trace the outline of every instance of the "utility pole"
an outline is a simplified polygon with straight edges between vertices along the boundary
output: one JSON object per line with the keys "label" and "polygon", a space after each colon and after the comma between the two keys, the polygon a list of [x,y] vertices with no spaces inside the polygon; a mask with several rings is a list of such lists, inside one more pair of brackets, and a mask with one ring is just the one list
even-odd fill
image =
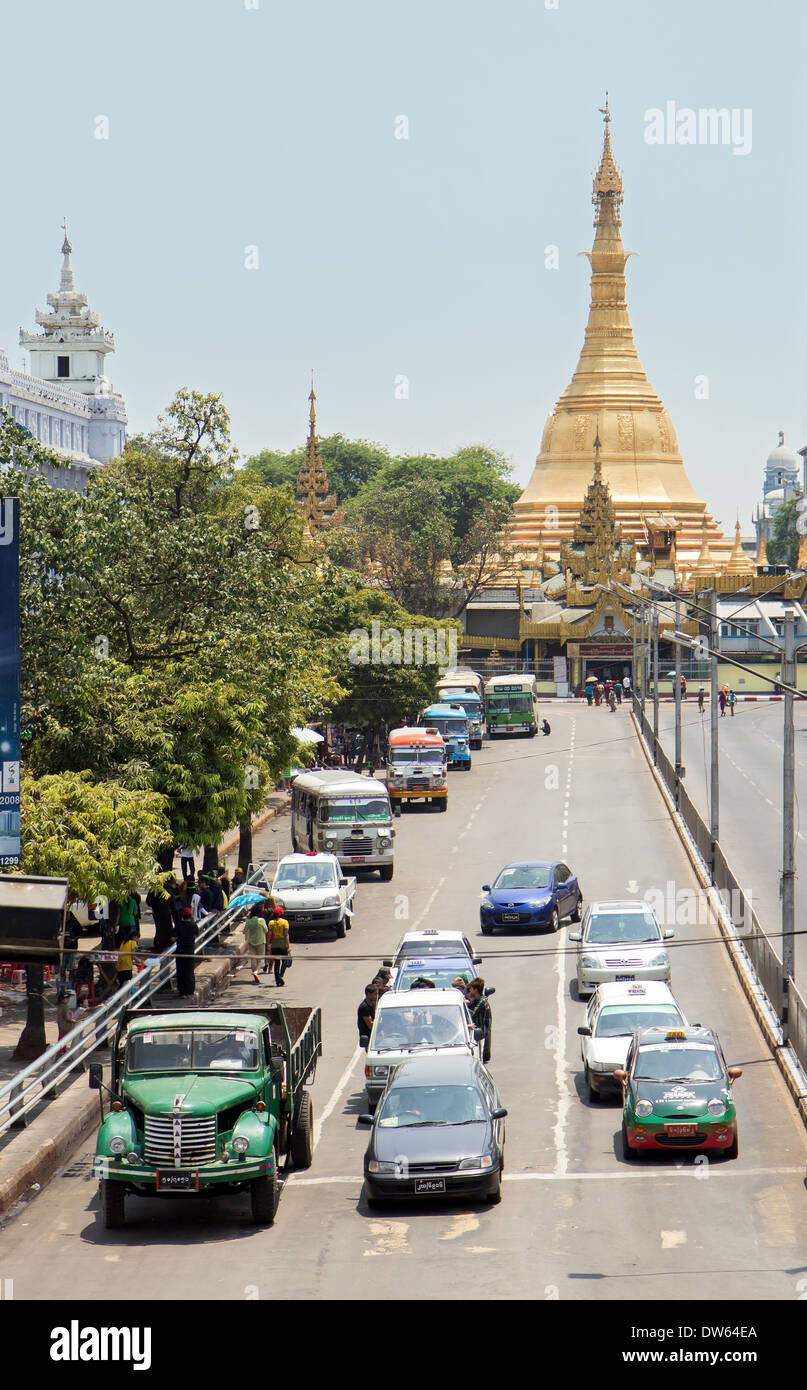
{"label": "utility pole", "polygon": [[[675,733],[674,756],[675,778],[675,800],[676,810],[680,809],[680,787],[682,763],[681,696],[682,661],[682,649],[680,643],[675,642],[675,689],[674,693],[675,705]],[[682,606],[680,599],[676,598],[675,603],[675,631],[680,631]]]}
{"label": "utility pole", "polygon": [[654,603],[653,610],[653,674],[654,678],[653,687],[653,760],[655,765],[657,761],[659,726],[659,620],[658,605]]}
{"label": "utility pole", "polygon": [[718,639],[717,594],[716,588],[712,588],[710,599],[711,616],[710,621],[711,674],[710,695],[710,739],[711,761],[710,796],[710,873],[714,880],[716,849],[719,836],[719,784],[718,761]]}
{"label": "utility pole", "polygon": [[641,603],[641,645],[640,649],[641,663],[641,681],[640,685],[641,697],[641,712],[643,717],[645,712],[646,688],[645,642],[645,600],[642,596]]}
{"label": "utility pole", "polygon": [[783,1042],[789,1042],[788,991],[788,980],[794,978],[795,964],[794,952],[795,902],[794,766],[795,760],[794,737],[794,696],[788,688],[796,685],[796,668],[794,634],[794,610],[786,609],[784,619],[784,643],[782,663],[782,678],[784,685],[783,780],[783,825],[781,903],[783,990],[781,1012]]}

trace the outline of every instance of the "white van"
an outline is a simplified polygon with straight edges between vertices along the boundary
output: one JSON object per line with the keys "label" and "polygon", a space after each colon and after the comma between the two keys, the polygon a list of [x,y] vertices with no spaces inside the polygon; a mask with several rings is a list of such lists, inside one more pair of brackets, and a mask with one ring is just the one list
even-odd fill
{"label": "white van", "polygon": [[474,1055],[481,1059],[482,1029],[475,1029],[462,994],[456,989],[416,989],[386,993],[379,1000],[367,1049],[365,1079],[369,1108],[373,1112],[387,1084],[391,1069],[414,1056],[435,1055]]}
{"label": "white van", "polygon": [[292,783],[292,815],[291,838],[294,852],[316,851],[334,854],[343,867],[378,869],[382,880],[389,881],[393,877],[394,835],[388,790],[384,783],[346,770],[326,770],[299,774]]}

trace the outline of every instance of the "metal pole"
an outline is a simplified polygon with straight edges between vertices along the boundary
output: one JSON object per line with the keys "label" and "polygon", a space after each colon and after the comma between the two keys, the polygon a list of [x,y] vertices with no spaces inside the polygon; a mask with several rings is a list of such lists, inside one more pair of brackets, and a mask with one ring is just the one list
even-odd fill
{"label": "metal pole", "polygon": [[631,675],[631,704],[634,711],[636,707],[637,671],[637,623],[635,603],[632,612],[632,652]]}
{"label": "metal pole", "polygon": [[[680,787],[682,760],[681,700],[682,650],[680,643],[675,642],[675,689],[674,693],[675,703],[674,782],[674,792],[676,809],[680,809]],[[676,597],[675,606],[675,630],[680,632],[682,606],[680,600]]]}
{"label": "metal pole", "polygon": [[657,761],[659,729],[659,618],[658,605],[654,603],[653,612],[653,674],[654,678],[653,685],[653,757],[654,765]]}
{"label": "metal pole", "polygon": [[645,712],[646,686],[645,641],[645,600],[642,596],[641,605],[641,646],[640,650],[641,670],[641,682],[640,686],[641,696],[641,712],[643,717]]}
{"label": "metal pole", "polygon": [[[795,969],[794,945],[795,915],[795,840],[794,807],[795,784],[794,771],[795,756],[794,739],[794,696],[786,687],[784,694],[783,773],[783,823],[781,909],[783,988],[781,1015],[783,1040],[786,1044],[789,1039],[788,994],[788,979],[794,979]],[[790,687],[795,686],[796,670],[794,635],[794,611],[788,608],[784,618],[784,645],[782,665],[782,680]]]}
{"label": "metal pole", "polygon": [[719,837],[719,783],[718,760],[718,664],[717,591],[713,588],[710,599],[711,612],[710,625],[710,640],[709,644],[713,654],[711,658],[710,707],[710,735],[711,757],[710,799],[710,837],[711,841],[710,864],[710,872],[714,879],[716,845]]}

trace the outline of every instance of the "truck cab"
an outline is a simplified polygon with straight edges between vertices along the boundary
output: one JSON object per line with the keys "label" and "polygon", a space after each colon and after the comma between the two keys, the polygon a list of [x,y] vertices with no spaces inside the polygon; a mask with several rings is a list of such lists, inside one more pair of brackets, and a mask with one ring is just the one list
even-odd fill
{"label": "truck cab", "polygon": [[393,812],[397,815],[407,803],[420,800],[436,807],[440,811],[447,811],[447,758],[446,745],[437,727],[404,726],[393,730],[389,733],[386,772],[388,789]]}
{"label": "truck cab", "polygon": [[462,704],[441,702],[429,706],[421,715],[421,722],[424,727],[436,728],[445,742],[449,767],[470,770],[471,764],[469,721]]}
{"label": "truck cab", "polygon": [[475,750],[481,749],[484,729],[484,698],[481,678],[476,677],[474,682],[474,673],[469,672],[467,680],[459,674],[453,675],[449,672],[437,685],[437,697],[440,701],[450,704],[459,703],[464,709],[469,721],[470,747]]}
{"label": "truck cab", "polygon": [[290,927],[301,926],[307,928],[332,928],[337,939],[343,938],[351,925],[357,881],[355,876],[345,876],[335,854],[311,852],[295,853],[283,857],[278,864],[271,888],[272,895],[283,910]]}

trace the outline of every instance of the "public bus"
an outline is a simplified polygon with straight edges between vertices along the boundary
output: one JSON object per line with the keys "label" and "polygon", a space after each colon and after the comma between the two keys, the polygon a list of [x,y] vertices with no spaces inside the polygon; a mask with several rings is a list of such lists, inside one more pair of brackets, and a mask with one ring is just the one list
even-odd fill
{"label": "public bus", "polygon": [[446,672],[437,684],[437,699],[445,703],[462,703],[469,720],[470,744],[472,749],[481,749],[484,726],[484,686],[481,676],[467,668],[460,668]]}
{"label": "public bus", "polygon": [[447,811],[447,758],[444,740],[436,727],[404,727],[393,729],[389,734],[387,760],[387,785],[393,812],[397,815],[408,801],[421,800],[437,807],[439,811]]}
{"label": "public bus", "polygon": [[528,673],[515,673],[494,676],[485,684],[485,716],[488,732],[491,738],[506,733],[516,733],[534,737],[538,728],[538,696],[535,676]]}
{"label": "public bus", "polygon": [[445,742],[449,767],[458,767],[464,770],[471,770],[471,756],[469,746],[469,721],[462,704],[442,701],[430,705],[420,717],[421,724],[438,730]]}
{"label": "public bus", "polygon": [[335,854],[341,865],[356,868],[378,869],[382,880],[389,881],[393,878],[394,838],[390,801],[387,786],[382,782],[344,769],[301,773],[292,781],[291,836],[294,852],[317,851]]}

